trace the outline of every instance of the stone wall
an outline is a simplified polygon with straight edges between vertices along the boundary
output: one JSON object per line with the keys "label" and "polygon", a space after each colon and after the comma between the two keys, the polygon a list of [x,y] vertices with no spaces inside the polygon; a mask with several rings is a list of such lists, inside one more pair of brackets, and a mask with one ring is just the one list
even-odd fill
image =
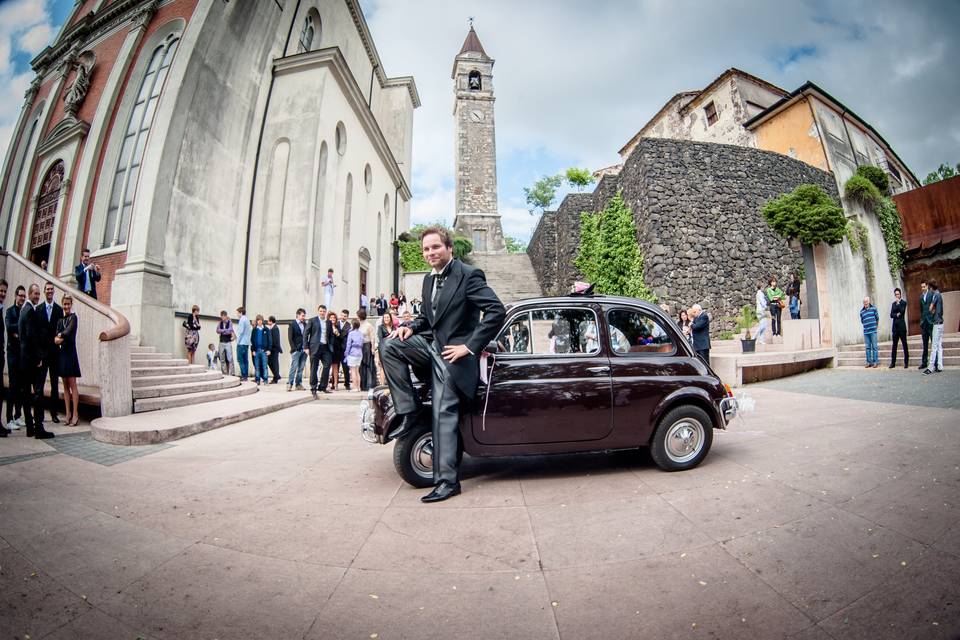
{"label": "stone wall", "polygon": [[594,211],[596,197],[595,193],[571,193],[566,196],[556,211],[544,213],[529,242],[527,251],[532,263],[542,290],[548,295],[565,293],[579,275],[573,263],[576,258],[580,232],[580,213],[586,211]]}
{"label": "stone wall", "polygon": [[[804,183],[818,184],[836,199],[837,191],[832,175],[780,154],[737,146],[664,139],[643,139],[624,164],[619,176],[607,176],[598,185],[592,199],[598,211],[618,189],[635,215],[640,249],[645,258],[645,282],[673,312],[699,302],[711,314],[713,332],[731,328],[734,322],[724,319],[737,315],[744,304],[753,304],[757,281],[775,273],[784,281],[788,273],[802,265],[802,255],[769,229],[760,212],[763,203]],[[555,258],[549,254],[548,245],[541,242],[534,265],[536,269],[554,259],[557,265],[545,274],[544,281],[554,272],[557,281],[541,283],[545,290],[567,290],[577,274],[572,265],[579,241],[579,223],[575,234],[565,229],[572,222],[563,215],[565,200],[556,214],[555,229]]]}
{"label": "stone wall", "polygon": [[528,243],[527,252],[533,266],[539,284],[542,290],[548,294],[556,293],[554,289],[558,281],[557,272],[557,240],[556,233],[557,215],[555,211],[545,211],[538,222],[537,226]]}

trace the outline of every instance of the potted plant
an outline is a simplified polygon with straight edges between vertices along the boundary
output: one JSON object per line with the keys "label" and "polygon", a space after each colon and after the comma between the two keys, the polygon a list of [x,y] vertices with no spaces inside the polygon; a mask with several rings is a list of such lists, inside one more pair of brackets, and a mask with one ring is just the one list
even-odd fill
{"label": "potted plant", "polygon": [[741,314],[737,319],[736,324],[736,328],[743,331],[744,335],[741,339],[742,353],[750,353],[755,352],[755,347],[756,341],[752,336],[750,332],[752,326],[758,322],[758,318],[753,307],[749,305],[745,305],[742,309]]}

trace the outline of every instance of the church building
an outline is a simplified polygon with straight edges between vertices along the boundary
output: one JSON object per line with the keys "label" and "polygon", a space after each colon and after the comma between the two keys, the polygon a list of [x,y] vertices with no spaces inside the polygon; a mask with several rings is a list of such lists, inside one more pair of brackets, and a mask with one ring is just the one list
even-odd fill
{"label": "church building", "polygon": [[35,74],[4,161],[0,194],[0,243],[70,282],[82,248],[88,247],[101,271],[99,298],[126,316],[139,343],[172,352],[179,338],[180,314],[198,304],[204,317],[245,305],[250,312],[290,319],[299,306],[312,311],[323,298],[320,284],[329,269],[335,270],[335,308],[357,309],[360,294],[393,290],[398,276],[393,241],[409,224],[413,110],[421,104],[413,77],[388,77],[357,0],[79,0],[55,41],[32,62]]}

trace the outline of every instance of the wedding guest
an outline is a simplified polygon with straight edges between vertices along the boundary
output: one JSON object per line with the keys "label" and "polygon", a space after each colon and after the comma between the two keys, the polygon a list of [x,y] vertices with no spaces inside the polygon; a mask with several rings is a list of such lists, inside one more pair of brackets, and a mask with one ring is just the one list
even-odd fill
{"label": "wedding guest", "polygon": [[878,335],[879,315],[876,307],[872,305],[869,297],[863,298],[863,305],[860,311],[860,318],[865,341],[866,363],[866,368],[875,368],[879,366],[878,345]]}
{"label": "wedding guest", "polygon": [[690,327],[691,321],[690,323],[689,315],[686,309],[681,309],[678,314],[678,324],[684,336],[692,343],[692,331]]}
{"label": "wedding guest", "polygon": [[189,364],[194,364],[194,359],[196,350],[199,343],[201,326],[199,317],[200,309],[197,305],[193,305],[190,317],[183,321],[182,325],[186,330],[184,339],[184,343],[187,351],[187,359]]}
{"label": "wedding guest", "polygon": [[219,359],[217,352],[213,343],[209,343],[208,346],[208,350],[206,355],[207,359],[207,365],[208,369],[212,370],[216,370],[217,366],[216,365]]}
{"label": "wedding guest", "polygon": [[769,286],[766,290],[766,293],[772,318],[772,335],[777,336],[782,335],[781,322],[781,315],[784,304],[784,293],[778,288],[776,276],[771,276],[768,282]]}
{"label": "wedding guest", "polygon": [[791,276],[791,280],[787,287],[786,292],[789,302],[789,310],[791,315],[791,319],[800,319],[800,309],[801,305],[800,294],[800,282],[797,274],[793,273]]}
{"label": "wedding guest", "polygon": [[344,356],[346,341],[346,335],[341,329],[342,325],[335,311],[330,310],[327,315],[327,319],[332,329],[333,343],[333,355],[330,367],[330,388],[335,391],[337,390],[340,372],[340,366]]}
{"label": "wedding guest", "polygon": [[375,354],[378,367],[378,381],[381,385],[385,383],[380,355],[380,349],[384,342],[398,327],[397,323],[392,313],[385,313],[382,318],[377,330],[377,342],[375,348]]}
{"label": "wedding guest", "polygon": [[348,335],[346,345],[345,355],[347,365],[349,368],[353,389],[357,391],[361,391],[360,366],[363,356],[363,335],[360,330],[360,322],[354,319],[351,324],[352,328]]}
{"label": "wedding guest", "polygon": [[219,335],[218,357],[222,374],[234,376],[235,370],[232,345],[235,335],[231,320],[225,310],[220,311],[220,321],[215,332]]}
{"label": "wedding guest", "polygon": [[765,340],[764,336],[769,327],[770,321],[768,314],[770,306],[766,295],[763,289],[763,281],[757,281],[756,306],[755,310],[759,323],[759,327],[755,338],[758,344],[765,344]]}
{"label": "wedding guest", "polygon": [[236,310],[239,316],[236,330],[237,346],[236,360],[239,366],[239,370],[241,382],[246,381],[248,378],[250,359],[250,353],[252,326],[250,320],[246,315],[244,307],[240,307]]}
{"label": "wedding guest", "polygon": [[329,268],[326,277],[320,281],[321,286],[324,292],[324,306],[328,309],[332,309],[332,302],[334,294],[334,291],[336,287],[333,268]]}
{"label": "wedding guest", "polygon": [[346,363],[345,355],[346,341],[351,328],[351,323],[348,309],[342,309],[340,316],[339,327],[340,335],[338,349],[336,358],[340,365],[340,371],[343,375],[344,383],[344,388],[349,391],[351,388],[351,384],[349,372],[349,368]]}
{"label": "wedding guest", "polygon": [[693,346],[695,351],[708,366],[710,363],[710,319],[708,314],[702,308],[700,304],[694,304],[689,313],[692,318],[691,323],[691,328],[693,339]]}
{"label": "wedding guest", "polygon": [[21,311],[26,300],[26,290],[22,285],[15,288],[14,304],[7,309],[4,316],[4,320],[7,336],[7,344],[6,361],[8,369],[8,389],[6,411],[6,429],[14,430],[18,429],[25,424],[22,412],[24,398],[21,392],[21,378],[23,374],[21,364],[21,345],[18,324]]}
{"label": "wedding guest", "polygon": [[[54,299],[55,289],[52,282],[48,281],[44,285],[44,290],[45,301],[41,301],[37,309],[41,332],[46,342],[45,355],[43,366],[45,372],[49,374],[50,384],[50,416],[53,423],[60,423],[56,410],[56,406],[58,402],[59,376],[57,350],[54,341],[58,321],[63,317],[63,309]],[[44,392],[43,381],[41,381],[38,393],[42,403]]]}
{"label": "wedding guest", "polygon": [[282,352],[279,326],[276,322],[275,316],[270,315],[267,320],[267,326],[271,335],[271,349],[268,358],[267,363],[272,376],[271,384],[277,384],[280,378],[279,365],[279,356]]}
{"label": "wedding guest", "polygon": [[100,266],[90,261],[90,250],[85,247],[81,251],[81,262],[75,267],[74,274],[77,284],[77,288],[91,297],[97,300],[97,294],[96,283],[101,280]]}
{"label": "wedding guest", "polygon": [[373,388],[378,385],[376,360],[374,354],[374,348],[376,344],[376,330],[372,323],[367,319],[367,312],[363,309],[359,309],[357,315],[360,325],[359,329],[363,337],[362,352],[362,361],[360,367],[361,390],[367,390]]}
{"label": "wedding guest", "polygon": [[930,281],[927,286],[932,292],[932,297],[929,306],[932,319],[932,339],[928,365],[924,372],[927,375],[943,371],[943,350],[942,341],[944,329],[943,304],[943,299],[937,282]]}
{"label": "wedding guest", "polygon": [[902,292],[900,288],[895,288],[894,292],[895,300],[892,304],[890,314],[892,321],[892,345],[891,360],[889,368],[895,368],[897,360],[898,342],[902,343],[904,362],[904,369],[908,368],[909,364],[909,355],[908,350],[906,320],[907,302],[902,299]]}
{"label": "wedding guest", "polygon": [[76,340],[78,325],[77,315],[72,312],[73,298],[69,295],[63,295],[61,302],[64,316],[58,321],[54,342],[59,348],[58,361],[59,375],[63,379],[66,426],[77,426],[79,422],[78,408],[79,400],[77,381],[81,374],[76,345]]}
{"label": "wedding guest", "polygon": [[264,324],[264,320],[262,315],[259,314],[255,316],[255,326],[251,333],[251,348],[253,352],[253,358],[255,378],[256,385],[259,386],[262,380],[266,384],[269,378],[267,371],[267,360],[272,349],[271,331]]}
{"label": "wedding guest", "polygon": [[305,309],[298,308],[295,315],[295,319],[288,328],[288,339],[291,355],[291,362],[288,377],[287,392],[292,391],[295,385],[296,390],[300,391],[304,390],[302,383],[303,372],[307,358],[306,344],[304,338],[306,327]]}

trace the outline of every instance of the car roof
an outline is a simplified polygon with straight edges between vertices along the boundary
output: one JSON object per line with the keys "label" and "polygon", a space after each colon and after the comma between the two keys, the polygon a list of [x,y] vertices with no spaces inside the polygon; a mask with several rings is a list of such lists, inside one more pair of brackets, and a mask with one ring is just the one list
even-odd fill
{"label": "car roof", "polygon": [[599,294],[592,294],[588,295],[574,295],[541,297],[524,299],[510,304],[508,308],[512,309],[522,306],[544,304],[561,304],[582,303],[619,304],[640,307],[663,314],[663,310],[656,305],[644,300],[623,296],[615,296]]}

